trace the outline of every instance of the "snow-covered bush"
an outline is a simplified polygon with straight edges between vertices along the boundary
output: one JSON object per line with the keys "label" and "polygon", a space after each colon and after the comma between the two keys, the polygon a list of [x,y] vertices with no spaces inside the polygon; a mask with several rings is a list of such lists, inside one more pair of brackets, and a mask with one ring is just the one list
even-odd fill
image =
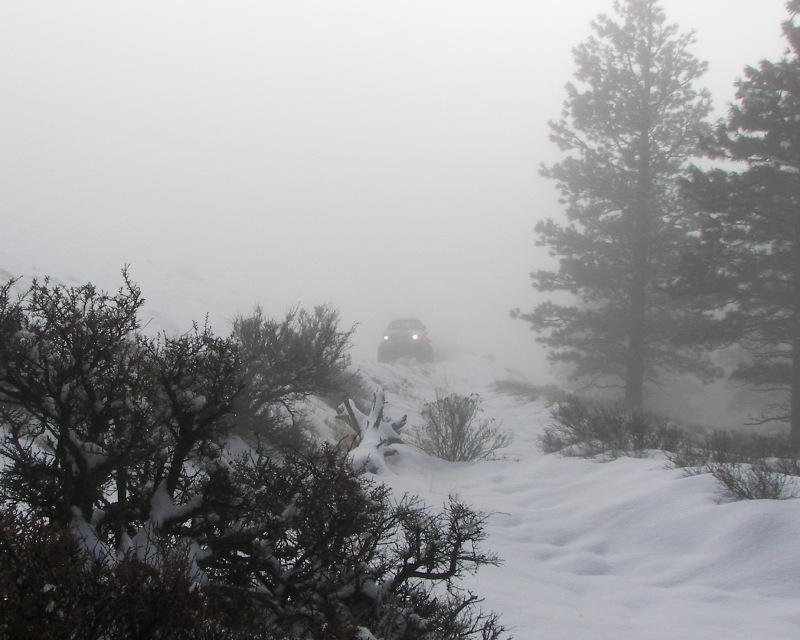
{"label": "snow-covered bush", "polygon": [[[0,292],[0,501],[48,527],[34,536],[16,536],[34,545],[18,551],[47,558],[50,539],[67,553],[63,562],[56,557],[48,561],[68,571],[43,574],[24,595],[35,613],[74,587],[83,601],[127,625],[123,631],[79,632],[58,637],[154,638],[136,625],[163,626],[157,637],[206,637],[201,632],[168,631],[173,605],[188,613],[182,629],[193,630],[196,610],[207,637],[352,638],[358,633],[401,639],[498,638],[503,630],[494,614],[481,614],[476,595],[458,590],[458,578],[498,559],[481,549],[486,516],[454,500],[440,512],[432,511],[413,498],[392,499],[388,490],[353,468],[346,453],[328,447],[276,454],[273,442],[234,457],[226,443],[240,416],[250,427],[261,413],[237,413],[239,394],[248,394],[246,408],[280,406],[290,425],[299,399],[325,386],[328,374],[343,364],[344,334],[336,330],[335,313],[322,311],[279,326],[257,321],[266,334],[257,364],[241,365],[241,338],[218,338],[206,326],[175,337],[144,338],[139,332],[140,291],[125,275],[125,284],[115,296],[100,292],[90,285],[70,288],[35,282],[28,292],[12,300],[10,284]],[[15,554],[2,553],[0,575],[20,585]],[[17,598],[7,584],[0,598]],[[296,357],[301,371],[292,374],[291,363]],[[66,612],[70,607],[53,604],[53,611]],[[37,631],[26,637],[49,637]],[[247,625],[233,624],[240,615]]]}
{"label": "snow-covered bush", "polygon": [[511,443],[511,435],[495,427],[493,419],[481,419],[479,415],[482,411],[480,397],[476,394],[465,396],[454,393],[447,395],[437,394],[436,401],[425,404],[421,412],[425,423],[416,430],[413,442],[426,453],[450,461],[473,461],[487,459],[497,451]]}
{"label": "snow-covered bush", "polygon": [[476,596],[458,590],[457,580],[465,573],[498,562],[494,555],[481,550],[486,516],[452,499],[443,512],[432,511],[412,496],[394,501],[387,486],[352,468],[346,454],[328,445],[310,456],[292,452],[278,461],[266,456],[238,460],[235,466],[236,486],[261,488],[242,495],[235,534],[206,563],[212,578],[256,594],[272,614],[271,629],[296,633],[298,637],[349,638],[358,626],[369,629],[375,636],[401,639],[498,637],[502,628],[494,615],[475,612]]}
{"label": "snow-covered bush", "polygon": [[617,404],[594,403],[573,397],[556,405],[551,412],[553,423],[547,427],[539,440],[542,450],[546,453],[558,453],[565,456],[592,457],[612,459],[624,456],[640,456],[651,450],[675,450],[682,437],[680,430],[667,422]]}
{"label": "snow-covered bush", "polygon": [[23,515],[13,508],[2,508],[0,516],[0,637],[28,640],[71,638],[90,639],[97,638],[126,640],[136,638],[227,640],[261,637],[255,634],[257,617],[245,615],[247,602],[241,599],[237,604],[241,609],[232,617],[230,594],[222,598],[211,590],[197,590],[190,579],[185,549],[175,548],[166,551],[157,567],[129,555],[112,563],[88,553],[72,535],[29,515]]}
{"label": "snow-covered bush", "polygon": [[2,482],[3,492],[12,500],[22,502],[64,526],[77,516],[88,519],[113,488],[118,469],[143,464],[153,448],[153,441],[159,437],[151,409],[157,392],[148,371],[147,352],[137,334],[139,327],[138,312],[142,304],[141,291],[126,278],[124,287],[115,295],[98,292],[92,285],[68,288],[35,282],[23,297],[12,301],[8,284],[0,294],[0,318],[2,353],[0,365],[0,417],[6,425],[0,446],[7,463]]}
{"label": "snow-covered bush", "polygon": [[0,491],[6,499],[22,503],[60,526],[69,526],[84,535],[89,530],[98,544],[124,553],[153,527],[182,536],[192,517],[213,499],[225,474],[221,454],[232,414],[232,402],[241,387],[237,352],[232,340],[215,337],[207,327],[180,336],[149,339],[140,335],[137,313],[142,303],[140,291],[125,277],[125,286],[113,297],[89,285],[67,288],[37,282],[20,298],[12,302],[7,294],[0,297],[3,361],[0,371],[0,417],[5,427],[0,438],[0,452],[7,461],[0,478]]}
{"label": "snow-covered bush", "polygon": [[736,499],[785,499],[800,496],[800,466],[796,452],[786,437],[749,434],[732,431],[710,431],[703,437],[682,431],[666,422],[621,406],[592,403],[574,398],[556,405],[551,414],[555,422],[546,428],[539,441],[543,452],[608,460],[624,456],[641,456],[652,450],[661,450],[674,467],[683,468],[687,475],[709,473],[719,481],[723,496]]}
{"label": "snow-covered bush", "polygon": [[797,497],[800,493],[800,466],[796,450],[786,435],[767,435],[730,430],[726,431],[715,430],[709,432],[703,437],[684,442],[681,447],[668,454],[669,461],[675,466],[684,469],[687,475],[709,473],[717,479],[725,497],[737,499],[783,499]]}
{"label": "snow-covered bush", "polygon": [[707,472],[698,470],[704,469],[713,464],[751,463],[769,459],[787,461],[789,467],[796,467],[797,456],[787,437],[779,435],[769,435],[752,432],[747,432],[731,429],[712,429],[700,434],[687,434],[678,447],[666,455],[675,467],[686,469],[688,473]]}

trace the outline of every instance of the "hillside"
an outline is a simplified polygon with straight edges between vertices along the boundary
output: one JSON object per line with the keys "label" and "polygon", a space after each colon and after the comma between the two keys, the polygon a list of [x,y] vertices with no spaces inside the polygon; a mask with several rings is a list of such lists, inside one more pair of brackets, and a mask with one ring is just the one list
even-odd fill
{"label": "hillside", "polygon": [[724,502],[713,478],[707,475],[687,477],[679,470],[667,469],[665,459],[623,459],[607,463],[542,455],[535,444],[549,417],[545,405],[496,391],[495,382],[515,375],[496,364],[467,354],[430,365],[360,363],[360,371],[369,383],[386,388],[389,418],[408,414],[410,428],[420,423],[420,405],[434,398],[437,389],[465,394],[476,392],[482,397],[485,417],[494,418],[514,434],[513,444],[500,452],[497,460],[474,463],[447,463],[431,458],[406,445],[390,463],[392,474],[384,478],[398,493],[408,492],[420,495],[431,504],[440,504],[453,494],[481,510],[491,512],[489,546],[505,560],[503,567],[482,569],[469,586],[486,599],[484,606],[500,612],[517,639],[630,639],[795,638],[800,634],[800,611],[796,605],[800,592],[800,501]]}
{"label": "hillside", "polygon": [[[483,607],[500,612],[516,639],[709,639],[800,638],[800,580],[800,501],[724,502],[714,479],[706,475],[687,477],[680,471],[668,469],[664,458],[624,459],[606,463],[541,454],[536,443],[550,416],[545,403],[503,391],[513,385],[497,385],[498,380],[525,383],[525,377],[495,361],[469,353],[442,353],[434,364],[378,364],[366,353],[358,353],[354,363],[369,388],[385,388],[388,418],[408,415],[408,432],[421,423],[421,407],[439,392],[479,393],[485,417],[495,419],[514,439],[494,460],[474,463],[447,463],[430,457],[409,445],[399,445],[400,454],[389,460],[390,472],[381,478],[399,495],[412,492],[436,507],[453,495],[476,508],[490,513],[488,546],[504,560],[503,566],[485,568],[465,584],[486,599]],[[188,328],[188,318],[201,319],[197,309],[210,310],[215,332],[224,333],[230,308],[226,297],[183,275],[158,278],[155,265],[143,285],[150,330]],[[314,403],[322,435],[333,438],[332,409]],[[118,272],[112,269],[100,273],[102,287],[118,287]],[[22,258],[4,273],[42,274],[38,269],[19,269]],[[62,280],[70,285],[80,281],[79,270]]]}

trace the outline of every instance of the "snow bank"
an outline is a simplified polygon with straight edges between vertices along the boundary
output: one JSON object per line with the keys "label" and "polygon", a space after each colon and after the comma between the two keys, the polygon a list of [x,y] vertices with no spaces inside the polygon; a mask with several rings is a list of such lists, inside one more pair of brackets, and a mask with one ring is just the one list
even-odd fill
{"label": "snow bank", "polygon": [[488,546],[506,560],[502,567],[487,567],[465,583],[486,599],[484,606],[499,611],[517,639],[647,639],[800,638],[800,534],[800,500],[723,502],[716,481],[708,475],[685,477],[681,471],[668,468],[664,459],[622,459],[607,463],[542,455],[535,443],[547,422],[548,410],[541,404],[498,394],[492,384],[507,373],[474,357],[453,361],[417,366],[363,364],[365,378],[384,385],[391,406],[409,414],[409,428],[419,421],[419,408],[439,390],[481,394],[486,417],[495,418],[514,434],[514,443],[492,462],[448,463],[430,458],[408,446],[399,445],[400,454],[387,462],[393,473],[382,478],[398,492],[414,492],[435,506],[453,495],[479,509],[495,513],[488,526]]}

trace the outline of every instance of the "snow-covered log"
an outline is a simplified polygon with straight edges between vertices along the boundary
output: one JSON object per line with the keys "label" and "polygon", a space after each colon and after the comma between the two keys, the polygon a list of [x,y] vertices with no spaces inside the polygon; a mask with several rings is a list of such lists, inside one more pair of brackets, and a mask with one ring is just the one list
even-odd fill
{"label": "snow-covered log", "polygon": [[358,444],[350,454],[353,466],[358,469],[364,469],[369,472],[377,474],[388,472],[385,462],[386,457],[396,454],[397,450],[392,446],[403,442],[399,434],[406,423],[407,418],[405,414],[399,421],[391,422],[385,420],[383,414],[386,402],[384,390],[380,389],[374,393],[373,405],[369,415],[362,413],[351,400],[347,399],[340,407],[340,417],[345,418],[358,435]]}

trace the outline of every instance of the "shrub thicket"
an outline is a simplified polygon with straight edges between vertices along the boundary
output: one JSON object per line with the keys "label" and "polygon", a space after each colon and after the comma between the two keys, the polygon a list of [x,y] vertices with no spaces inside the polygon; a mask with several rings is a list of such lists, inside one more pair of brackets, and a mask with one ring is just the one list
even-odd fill
{"label": "shrub thicket", "polygon": [[553,422],[540,437],[540,446],[545,453],[609,460],[624,456],[641,457],[655,450],[662,451],[673,466],[683,468],[687,474],[709,473],[717,479],[725,496],[736,499],[783,499],[800,496],[800,465],[797,454],[786,436],[770,436],[732,431],[711,431],[702,436],[693,435],[672,425],[667,421],[639,412],[632,411],[621,405],[611,405],[572,398],[553,407],[551,413]]}
{"label": "shrub thicket", "polygon": [[145,562],[131,553],[119,558],[92,555],[68,532],[6,506],[0,512],[0,617],[0,637],[18,640],[60,639],[64,638],[99,639],[159,638],[181,640],[228,640],[254,638],[261,625],[257,613],[242,595],[222,594],[210,589],[196,589],[191,578],[186,548],[176,547],[164,551],[157,563]]}
{"label": "shrub thicket", "polygon": [[589,457],[604,459],[612,459],[624,456],[640,457],[655,449],[673,450],[681,439],[680,431],[669,423],[644,413],[631,410],[619,404],[607,404],[584,401],[573,397],[556,405],[550,412],[554,422],[546,428],[540,439],[540,446],[545,453],[559,453],[566,456]]}
{"label": "shrub thicket", "polygon": [[[10,637],[49,637],[36,613],[49,607],[60,616],[75,604],[80,626],[57,637],[106,638],[185,637],[170,627],[172,616],[187,631],[201,627],[209,637],[351,638],[368,633],[391,638],[498,638],[503,630],[494,614],[482,614],[475,595],[458,590],[458,578],[498,559],[482,550],[485,516],[454,500],[441,512],[433,512],[412,497],[394,501],[385,488],[352,469],[345,454],[328,447],[278,452],[282,435],[299,425],[300,400],[313,393],[329,391],[345,365],[349,332],[339,330],[337,313],[322,307],[311,314],[296,310],[279,323],[260,316],[238,321],[233,337],[219,338],[206,326],[178,336],[144,337],[139,331],[140,290],[124,274],[124,286],[113,296],[88,285],[68,288],[39,281],[14,299],[11,283],[0,289],[0,450],[0,500],[8,506],[2,570],[3,598],[27,600],[11,618],[3,620]],[[250,430],[276,438],[237,457],[225,445],[233,429]],[[50,558],[31,582],[19,582],[24,558]],[[90,608],[116,622],[92,621]],[[248,623],[237,628],[232,619],[242,616]],[[56,593],[66,604],[48,604]],[[27,514],[23,520],[8,519],[20,512]],[[70,569],[61,573],[45,565]]]}
{"label": "shrub thicket", "polygon": [[783,499],[797,497],[800,493],[800,484],[797,480],[800,474],[797,452],[786,435],[766,435],[750,432],[713,430],[702,437],[684,441],[681,446],[666,455],[673,465],[683,469],[690,475],[710,473],[717,479],[725,497],[737,499]]}

